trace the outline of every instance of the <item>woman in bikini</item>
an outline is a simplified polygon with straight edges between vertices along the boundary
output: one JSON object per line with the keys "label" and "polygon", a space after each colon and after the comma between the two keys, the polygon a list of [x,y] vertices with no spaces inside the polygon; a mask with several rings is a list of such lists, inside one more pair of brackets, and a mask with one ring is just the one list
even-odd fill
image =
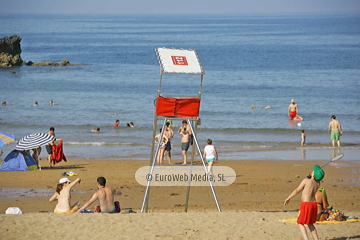
{"label": "woman in bikini", "polygon": [[328,217],[329,216],[326,210],[329,206],[325,189],[321,187],[319,187],[319,188],[315,195],[316,203],[318,208],[317,215],[317,221],[325,221]]}
{"label": "woman in bikini", "polygon": [[54,210],[55,213],[73,213],[77,211],[79,206],[79,202],[75,203],[72,207],[70,204],[71,199],[71,195],[70,192],[72,187],[76,184],[81,182],[81,179],[79,178],[72,182],[67,178],[61,178],[57,187],[56,191],[53,196],[48,200],[51,202],[57,200],[58,200],[58,202]]}
{"label": "woman in bikini", "polygon": [[158,164],[163,164],[164,160],[164,154],[166,145],[169,139],[163,134],[162,140],[160,142],[160,140],[162,129],[160,129],[160,133],[155,136],[155,143],[161,142],[160,143],[160,147],[158,152],[157,161]]}

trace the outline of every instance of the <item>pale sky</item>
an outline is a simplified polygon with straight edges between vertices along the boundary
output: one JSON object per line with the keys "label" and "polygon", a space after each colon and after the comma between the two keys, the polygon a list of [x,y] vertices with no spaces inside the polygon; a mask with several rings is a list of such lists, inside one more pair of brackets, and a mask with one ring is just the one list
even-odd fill
{"label": "pale sky", "polygon": [[356,12],[360,13],[360,0],[176,0],[178,1],[170,0],[0,0],[0,13],[25,13],[48,14],[58,13],[65,14],[161,14],[197,14],[252,13],[268,14],[275,13],[320,13],[343,12]]}

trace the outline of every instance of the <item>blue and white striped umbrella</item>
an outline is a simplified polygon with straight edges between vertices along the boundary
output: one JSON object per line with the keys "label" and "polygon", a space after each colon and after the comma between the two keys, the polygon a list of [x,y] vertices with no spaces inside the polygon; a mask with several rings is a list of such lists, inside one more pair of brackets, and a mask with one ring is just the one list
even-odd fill
{"label": "blue and white striped umbrella", "polygon": [[31,134],[26,136],[21,139],[20,140],[15,148],[15,150],[22,150],[20,151],[26,150],[30,150],[42,146],[55,140],[55,137],[51,135],[44,133],[38,133],[34,134]]}

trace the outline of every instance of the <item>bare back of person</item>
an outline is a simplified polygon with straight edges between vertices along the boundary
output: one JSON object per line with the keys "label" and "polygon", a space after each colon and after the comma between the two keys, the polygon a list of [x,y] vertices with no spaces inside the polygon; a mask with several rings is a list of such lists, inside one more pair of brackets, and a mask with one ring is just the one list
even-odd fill
{"label": "bare back of person", "polygon": [[116,191],[114,188],[110,187],[104,187],[100,189],[99,189],[96,193],[98,200],[99,200],[101,212],[105,213],[114,211],[115,209],[114,200],[114,196]]}
{"label": "bare back of person", "polygon": [[71,196],[70,193],[71,187],[69,186],[65,186],[60,192],[60,194],[57,194],[58,204],[57,202],[56,208],[61,211],[64,211],[70,209],[71,205],[70,207]]}
{"label": "bare back of person", "polygon": [[302,200],[302,202],[316,202],[315,195],[320,185],[320,183],[311,179],[305,179],[303,180],[304,186],[301,198]]}
{"label": "bare back of person", "polygon": [[298,111],[297,110],[297,104],[292,104],[292,102],[289,106],[289,111],[294,112]]}
{"label": "bare back of person", "polygon": [[335,131],[336,130],[340,130],[340,122],[338,120],[332,119],[333,120],[329,122],[331,123],[329,124],[331,128],[331,130]]}

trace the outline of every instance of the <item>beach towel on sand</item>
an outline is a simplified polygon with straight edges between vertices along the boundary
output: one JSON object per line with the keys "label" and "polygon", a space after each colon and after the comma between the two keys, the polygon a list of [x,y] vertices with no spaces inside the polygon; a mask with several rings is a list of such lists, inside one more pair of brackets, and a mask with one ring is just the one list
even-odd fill
{"label": "beach towel on sand", "polygon": [[[331,224],[348,223],[359,222],[359,220],[357,219],[348,219],[344,221],[318,221],[314,224]],[[278,221],[283,222],[297,223],[297,218],[286,218]]]}
{"label": "beach towel on sand", "polygon": [[67,161],[67,160],[63,152],[62,141],[61,139],[60,142],[58,145],[52,145],[52,159],[54,164],[62,161],[63,159],[66,163]]}

